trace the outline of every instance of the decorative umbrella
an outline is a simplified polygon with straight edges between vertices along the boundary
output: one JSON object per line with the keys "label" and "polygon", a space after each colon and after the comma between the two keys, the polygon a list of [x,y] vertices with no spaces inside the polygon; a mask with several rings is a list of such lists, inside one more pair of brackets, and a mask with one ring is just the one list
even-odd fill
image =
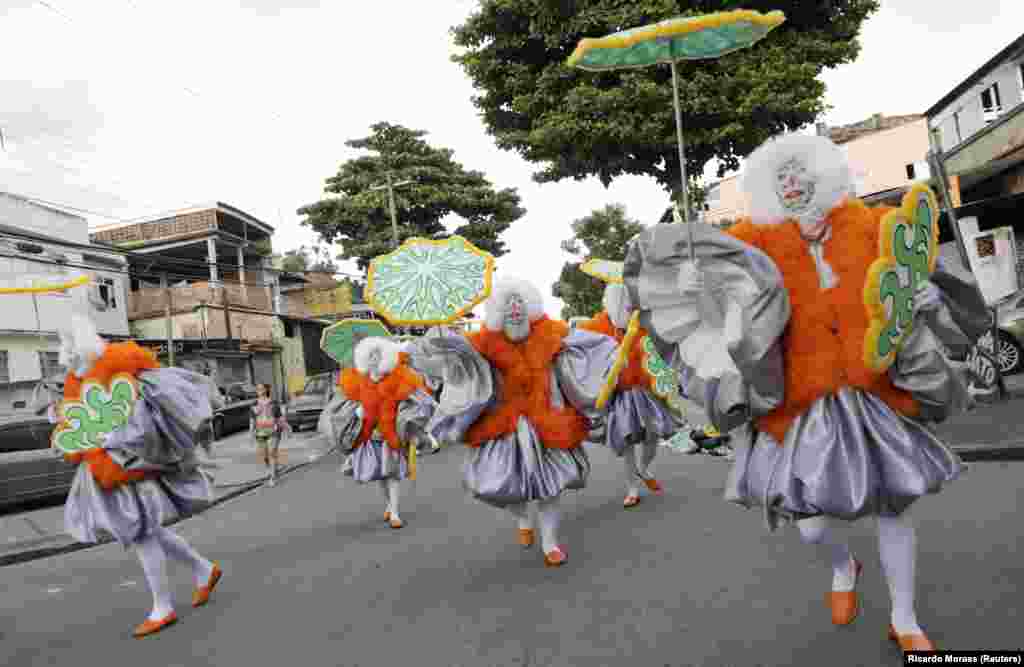
{"label": "decorative umbrella", "polygon": [[591,259],[581,265],[580,270],[586,274],[608,283],[612,283],[623,284],[623,262],[619,262],[599,259]]}
{"label": "decorative umbrella", "polygon": [[[764,37],[773,29],[785,21],[785,15],[780,11],[773,11],[766,14],[750,10],[735,10],[699,16],[673,19],[613,34],[602,38],[582,39],[568,61],[568,65],[591,71],[600,71],[644,67],[657,64],[669,64],[672,74],[675,115],[685,222],[690,222],[690,212],[681,111],[679,99],[676,61],[714,58],[749,47]],[[690,250],[691,260],[696,261],[691,235]]]}
{"label": "decorative umbrella", "polygon": [[372,337],[389,337],[390,333],[383,323],[376,320],[352,319],[344,319],[324,329],[322,333],[320,347],[326,354],[339,363],[342,368],[351,368],[354,364],[354,351],[359,342],[365,338]]}
{"label": "decorative umbrella", "polygon": [[465,315],[491,294],[494,257],[458,235],[444,240],[434,240],[418,238],[407,239],[396,251],[374,258],[369,267],[365,294],[368,302],[374,310],[392,324],[399,326],[429,326],[452,323]]}

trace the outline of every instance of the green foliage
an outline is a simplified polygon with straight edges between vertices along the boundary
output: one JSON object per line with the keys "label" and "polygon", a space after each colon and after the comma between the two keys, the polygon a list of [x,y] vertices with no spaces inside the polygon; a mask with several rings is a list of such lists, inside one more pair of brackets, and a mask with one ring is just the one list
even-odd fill
{"label": "green foliage", "polygon": [[465,50],[454,57],[479,91],[473,101],[500,149],[514,151],[543,167],[533,178],[540,183],[597,176],[606,186],[617,176],[628,174],[652,176],[675,197],[680,182],[670,72],[665,66],[600,73],[573,69],[564,64],[581,38],[594,37],[671,18],[739,8],[784,11],[788,20],[755,46],[713,60],[680,62],[678,66],[688,173],[695,178],[713,156],[720,160],[719,177],[738,168],[739,160],[771,136],[806,126],[825,110],[823,83],[816,78],[823,70],[854,61],[860,49],[858,37],[862,22],[879,8],[878,0],[832,0],[823,3],[804,0],[635,0],[578,0],[558,2],[487,0],[463,24],[453,29],[455,43]]}
{"label": "green foliage", "polygon": [[323,200],[299,209],[303,224],[312,228],[328,243],[339,242],[343,249],[340,259],[357,259],[359,268],[366,271],[372,258],[394,249],[387,189],[370,190],[385,183],[390,173],[393,183],[410,180],[416,181],[393,189],[398,222],[399,242],[411,237],[442,239],[449,236],[441,220],[453,213],[466,222],[453,231],[497,257],[507,252],[499,235],[526,213],[514,188],[497,191],[481,172],[467,170],[452,159],[453,151],[431,146],[422,139],[426,132],[386,123],[376,123],[370,136],[346,142],[347,147],[366,150],[374,154],[352,159],[342,164],[337,174],[327,180],[326,192],[339,196]]}
{"label": "green foliage", "polygon": [[573,237],[560,244],[564,251],[582,257],[580,261],[564,263],[558,282],[552,285],[552,296],[562,299],[565,304],[561,312],[562,319],[578,316],[592,316],[603,309],[602,301],[605,283],[582,272],[579,267],[583,262],[595,258],[622,262],[625,258],[627,242],[644,229],[644,225],[627,217],[625,207],[620,204],[612,204],[572,223]]}
{"label": "green foliage", "polygon": [[339,271],[339,267],[331,256],[329,250],[324,246],[308,247],[304,245],[296,249],[286,251],[281,258],[281,270],[300,273],[304,272],[314,272],[334,274]]}

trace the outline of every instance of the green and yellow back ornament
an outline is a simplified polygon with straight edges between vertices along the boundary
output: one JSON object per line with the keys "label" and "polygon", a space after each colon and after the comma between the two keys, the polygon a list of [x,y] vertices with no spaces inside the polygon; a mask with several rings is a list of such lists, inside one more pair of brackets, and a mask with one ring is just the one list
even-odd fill
{"label": "green and yellow back ornament", "polygon": [[938,257],[939,232],[938,228],[939,208],[934,194],[925,184],[915,184],[904,196],[901,207],[886,214],[880,222],[879,256],[870,267],[864,288],[863,298],[869,320],[869,326],[864,339],[864,361],[869,368],[879,373],[886,371],[894,362],[900,348],[913,328],[913,297],[917,289],[928,280],[935,269]]}

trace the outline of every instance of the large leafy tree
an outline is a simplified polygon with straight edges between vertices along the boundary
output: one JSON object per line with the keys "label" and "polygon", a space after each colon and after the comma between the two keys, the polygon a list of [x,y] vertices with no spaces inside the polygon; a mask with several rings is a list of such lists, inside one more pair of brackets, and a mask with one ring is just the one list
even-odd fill
{"label": "large leafy tree", "polygon": [[582,272],[579,268],[582,263],[593,258],[620,261],[624,260],[628,241],[644,229],[644,225],[627,217],[625,207],[620,204],[613,204],[598,210],[594,210],[591,214],[572,223],[573,237],[561,243],[561,248],[580,259],[564,263],[559,279],[552,287],[552,294],[565,302],[560,316],[565,319],[576,316],[591,316],[603,309],[602,302],[605,283]]}
{"label": "large leafy tree", "polygon": [[473,98],[487,129],[501,149],[515,151],[530,161],[544,166],[533,178],[540,183],[597,176],[606,186],[616,177],[625,174],[653,176],[677,200],[680,180],[669,67],[660,66],[596,74],[568,67],[565,63],[581,38],[594,37],[670,18],[740,8],[763,11],[784,10],[788,20],[755,46],[712,60],[680,62],[679,67],[688,174],[696,178],[711,158],[719,158],[719,177],[739,167],[739,160],[772,135],[804,127],[824,111],[825,86],[817,77],[823,70],[854,61],[859,51],[858,34],[863,21],[880,7],[878,0],[632,0],[481,0],[478,10],[453,30],[455,43],[465,50],[452,58],[461,65],[479,93]]}
{"label": "large leafy tree", "polygon": [[308,247],[302,244],[299,248],[286,251],[281,259],[281,268],[286,271],[299,272],[304,272],[308,271],[334,274],[339,272],[339,268],[326,246],[320,246]]}
{"label": "large leafy tree", "polygon": [[451,213],[466,221],[453,232],[498,257],[507,251],[499,235],[526,213],[514,188],[496,190],[480,171],[469,171],[452,159],[453,150],[431,147],[423,138],[426,132],[386,123],[372,125],[370,136],[345,142],[347,146],[372,153],[343,163],[337,174],[327,179],[325,191],[334,196],[299,209],[303,224],[312,228],[328,243],[339,242],[342,247],[341,259],[356,259],[361,270],[367,269],[372,258],[394,249],[387,189],[370,190],[391,178],[393,183],[410,180],[415,182],[393,188],[400,242],[409,237],[442,238],[449,237],[442,220]]}

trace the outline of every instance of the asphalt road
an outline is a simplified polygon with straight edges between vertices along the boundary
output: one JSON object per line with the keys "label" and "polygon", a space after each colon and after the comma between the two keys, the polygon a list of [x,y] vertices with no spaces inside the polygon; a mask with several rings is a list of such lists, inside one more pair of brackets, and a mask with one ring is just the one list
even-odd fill
{"label": "asphalt road", "polygon": [[[823,600],[831,576],[791,529],[770,536],[762,527],[759,514],[725,504],[719,494],[729,465],[715,458],[661,452],[657,468],[667,493],[627,512],[622,509],[618,462],[601,449],[593,451],[594,474],[588,490],[568,496],[563,531],[570,561],[563,569],[544,568],[539,551],[515,546],[515,523],[505,514],[466,499],[459,484],[460,447],[422,459],[421,477],[402,502],[406,529],[393,531],[382,520],[383,501],[378,488],[358,486],[340,475],[334,456],[287,477],[281,485],[237,498],[177,527],[199,550],[222,562],[226,575],[207,608],[189,607],[190,575],[173,567],[180,624],[154,636],[136,641],[128,633],[148,612],[149,599],[137,561],[114,545],[0,569],[0,665],[107,665],[120,664],[250,666],[436,666],[690,665],[738,667],[752,665],[902,665],[899,650],[884,640],[889,600],[879,568],[872,522],[850,526],[852,545],[866,566],[862,615],[850,628],[832,628]],[[1024,498],[1020,463],[980,463],[942,494],[913,508],[920,524],[919,615],[934,641],[943,648],[1008,649],[1021,647],[1024,530],[1017,510]]]}

